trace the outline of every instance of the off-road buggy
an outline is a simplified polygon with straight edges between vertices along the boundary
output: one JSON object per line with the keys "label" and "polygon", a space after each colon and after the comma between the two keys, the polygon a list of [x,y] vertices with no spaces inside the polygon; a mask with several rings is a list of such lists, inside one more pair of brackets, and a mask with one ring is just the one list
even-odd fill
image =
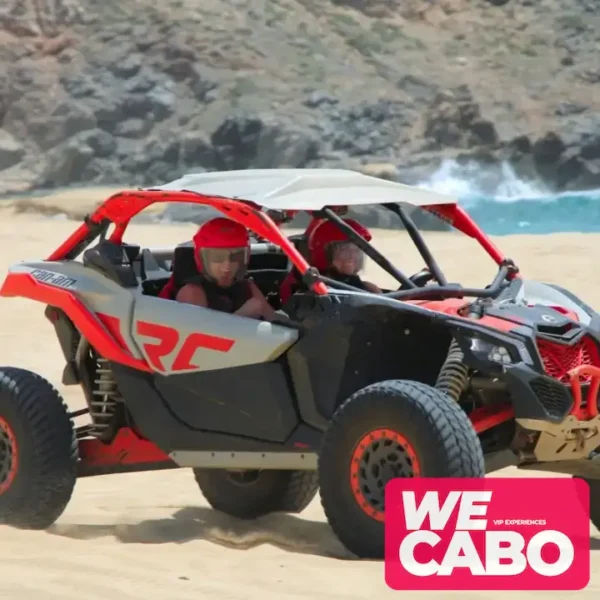
{"label": "off-road buggy", "polygon": [[[66,362],[62,384],[81,386],[89,409],[70,413],[55,388],[39,375],[13,366],[0,368],[0,521],[21,528],[46,529],[63,513],[78,477],[174,467],[190,467],[203,494],[214,508],[242,519],[279,511],[300,513],[319,492],[331,528],[348,548],[361,557],[382,557],[384,546],[384,486],[393,477],[479,477],[506,465],[568,473],[591,480],[593,520],[598,523],[595,450],[600,444],[598,389],[600,382],[600,318],[590,307],[559,286],[523,280],[513,262],[505,258],[452,198],[347,170],[247,170],[187,176],[163,187],[118,193],[105,201],[46,259],[12,265],[0,291],[0,295],[33,299],[46,305],[46,316],[54,326]],[[248,273],[289,319],[268,323],[156,297],[170,276],[184,280],[194,268],[193,249],[188,242],[169,250],[154,250],[123,241],[130,220],[148,206],[158,203],[185,202],[208,206],[247,226],[255,235]],[[376,295],[341,284],[311,268],[299,250],[303,236],[288,237],[271,216],[305,210],[334,222],[398,282],[398,288]],[[448,283],[408,213],[421,208],[477,240],[498,266],[494,280],[484,290]],[[425,261],[431,280],[407,276],[346,225],[335,209],[375,203],[397,215]],[[290,269],[295,267],[306,287],[279,307],[277,289]],[[77,427],[74,423],[85,411],[88,423]]]}

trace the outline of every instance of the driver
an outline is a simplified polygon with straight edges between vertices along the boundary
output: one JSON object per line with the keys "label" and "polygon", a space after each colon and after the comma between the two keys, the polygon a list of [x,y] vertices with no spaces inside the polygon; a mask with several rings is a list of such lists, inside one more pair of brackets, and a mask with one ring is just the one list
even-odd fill
{"label": "driver", "polygon": [[[335,280],[372,293],[382,293],[381,289],[371,282],[363,281],[359,275],[364,266],[364,252],[355,244],[331,221],[325,220],[314,228],[308,240],[309,261],[311,265],[317,268],[322,274]],[[368,242],[373,238],[367,228],[354,219],[344,219],[345,223],[352,227],[360,236]]]}
{"label": "driver", "polygon": [[250,243],[248,231],[244,226],[232,220],[220,217],[206,222],[198,230],[193,239],[195,261],[199,274],[186,282],[176,295],[176,300],[232,314],[271,321],[276,313],[254,282],[245,278],[250,252]]}

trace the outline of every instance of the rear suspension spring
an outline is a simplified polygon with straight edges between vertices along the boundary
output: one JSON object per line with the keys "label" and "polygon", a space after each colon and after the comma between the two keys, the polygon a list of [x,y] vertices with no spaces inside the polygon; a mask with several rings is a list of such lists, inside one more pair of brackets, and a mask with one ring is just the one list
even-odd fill
{"label": "rear suspension spring", "polygon": [[90,410],[90,415],[93,425],[92,435],[101,439],[111,436],[118,406],[121,400],[121,396],[108,361],[105,358],[97,357],[92,390],[92,397],[89,408]]}

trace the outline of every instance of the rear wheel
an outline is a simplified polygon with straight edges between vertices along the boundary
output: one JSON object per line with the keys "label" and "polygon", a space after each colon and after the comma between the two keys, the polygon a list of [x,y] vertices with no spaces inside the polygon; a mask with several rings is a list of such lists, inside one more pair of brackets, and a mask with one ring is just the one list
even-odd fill
{"label": "rear wheel", "polygon": [[483,453],[478,437],[465,413],[443,393],[422,383],[409,381],[387,381],[371,385],[357,392],[338,408],[325,434],[318,469],[322,504],[327,518],[334,532],[346,547],[361,558],[382,558],[384,554],[384,492],[386,483],[396,477],[485,477],[485,470]]}
{"label": "rear wheel", "polygon": [[195,478],[203,495],[214,509],[238,518],[251,519],[274,512],[301,513],[310,503],[318,492],[318,477],[315,471],[293,470],[257,470],[235,471],[220,469],[194,469]]}
{"label": "rear wheel", "polygon": [[72,423],[63,400],[55,388],[41,376],[23,369],[5,367],[0,369],[0,523],[26,529],[45,529],[55,522],[63,512],[71,497],[76,480],[77,447]]}

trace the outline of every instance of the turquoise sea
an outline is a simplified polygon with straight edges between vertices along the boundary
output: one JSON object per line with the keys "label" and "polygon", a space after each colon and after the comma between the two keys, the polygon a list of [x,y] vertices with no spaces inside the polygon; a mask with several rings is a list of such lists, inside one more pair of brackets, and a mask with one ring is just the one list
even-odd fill
{"label": "turquoise sea", "polygon": [[450,162],[445,164],[427,181],[419,184],[423,187],[458,197],[460,202],[475,220],[488,234],[496,235],[519,234],[542,234],[560,232],[600,232],[600,189],[578,192],[569,192],[554,194],[544,189],[544,184],[520,181],[509,167],[503,167],[502,171],[490,174],[482,173],[475,168],[464,169]]}

